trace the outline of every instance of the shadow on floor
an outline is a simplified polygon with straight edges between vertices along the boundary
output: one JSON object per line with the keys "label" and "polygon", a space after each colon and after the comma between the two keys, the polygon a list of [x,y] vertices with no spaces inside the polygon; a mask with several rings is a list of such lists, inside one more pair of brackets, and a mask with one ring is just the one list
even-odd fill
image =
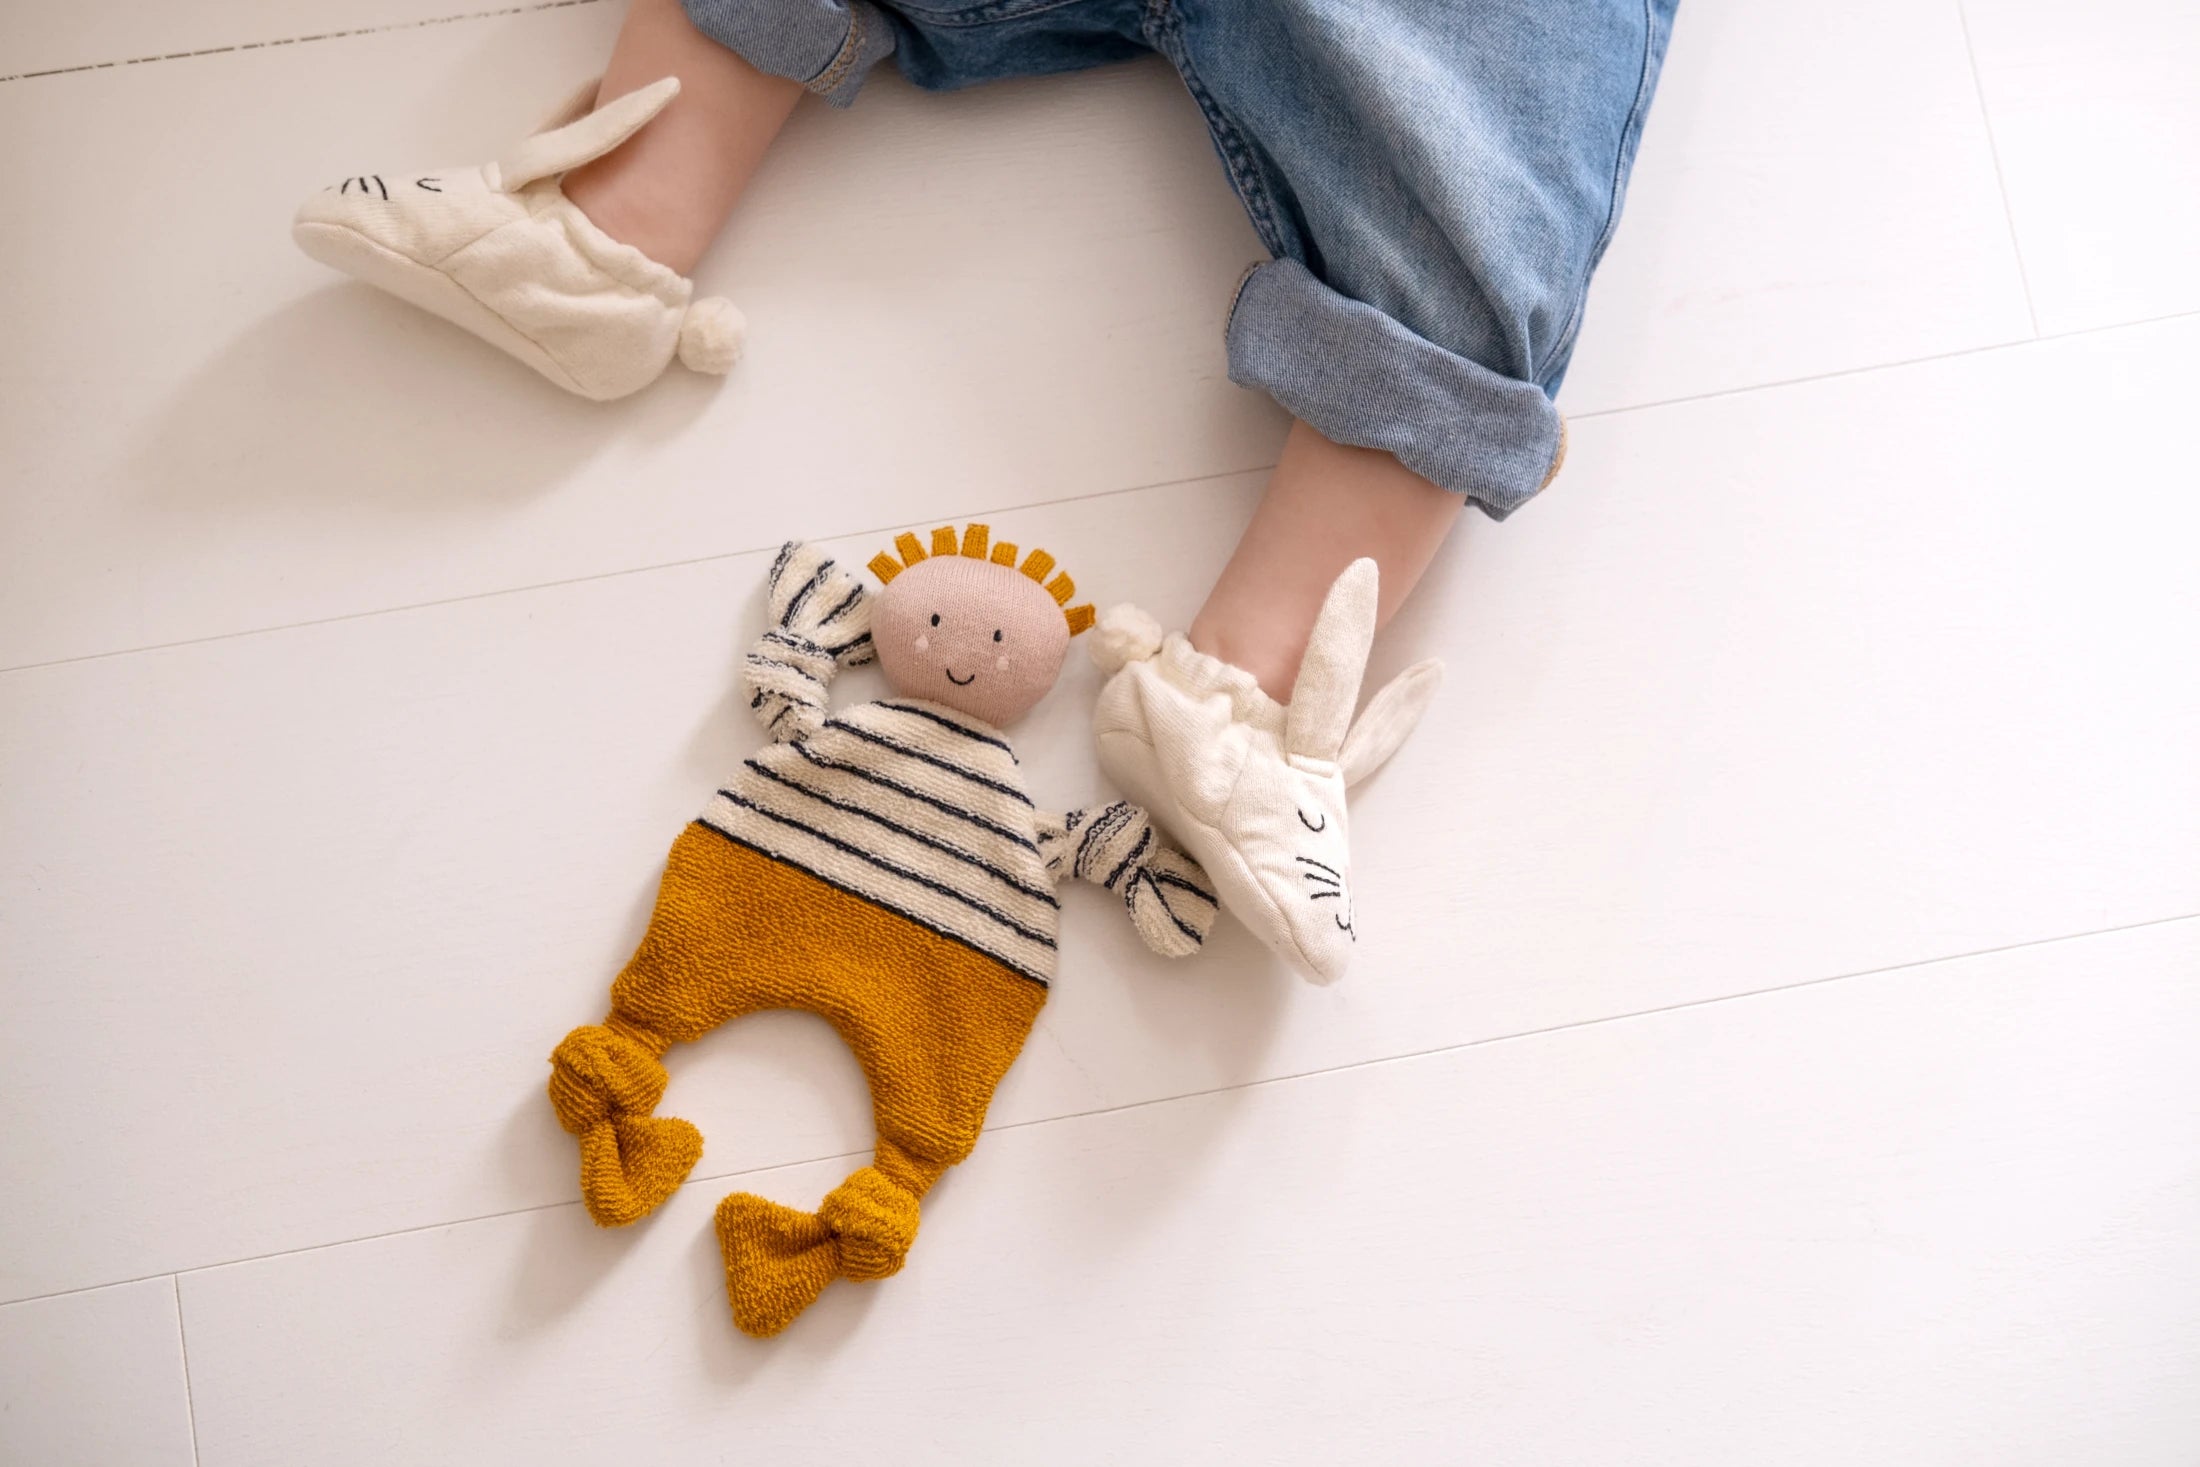
{"label": "shadow on floor", "polygon": [[632,399],[600,404],[574,397],[455,327],[357,284],[344,283],[299,299],[236,336],[180,387],[137,445],[131,480],[144,484],[155,508],[191,513],[262,514],[284,522],[325,515],[338,527],[364,516],[400,518],[439,513],[461,518],[520,503],[555,484],[617,440],[653,443],[688,430],[721,383],[679,370]]}

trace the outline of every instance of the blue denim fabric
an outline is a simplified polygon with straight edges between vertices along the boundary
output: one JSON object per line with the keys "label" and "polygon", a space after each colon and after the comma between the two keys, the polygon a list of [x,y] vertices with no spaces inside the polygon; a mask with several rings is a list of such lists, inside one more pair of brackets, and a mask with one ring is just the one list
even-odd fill
{"label": "blue denim fabric", "polygon": [[1534,494],[1555,469],[1563,437],[1554,399],[1575,341],[1590,276],[1611,237],[1678,0],[683,0],[696,26],[766,71],[800,80],[840,106],[851,102],[869,68],[889,56],[917,86],[945,90],[1013,76],[1071,70],[1155,50],[1170,58],[1206,115],[1217,153],[1273,260],[1248,275],[1231,310],[1227,340],[1232,380],[1264,391],[1331,440],[1389,450],[1414,471],[1502,518]]}

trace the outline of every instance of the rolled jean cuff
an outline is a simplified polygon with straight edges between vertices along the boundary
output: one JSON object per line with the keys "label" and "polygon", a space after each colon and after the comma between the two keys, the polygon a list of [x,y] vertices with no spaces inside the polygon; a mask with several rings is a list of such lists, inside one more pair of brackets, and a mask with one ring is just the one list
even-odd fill
{"label": "rolled jean cuff", "polygon": [[1542,488],[1555,468],[1562,440],[1559,414],[1543,390],[1441,348],[1380,311],[1330,289],[1294,260],[1276,259],[1253,270],[1239,290],[1227,329],[1229,376],[1240,385],[1264,390],[1289,412],[1334,442],[1389,451],[1414,473],[1475,503],[1494,519],[1503,519]]}
{"label": "rolled jean cuff", "polygon": [[891,53],[896,43],[893,28],[883,13],[869,0],[789,0],[764,6],[751,0],[681,0],[689,19],[702,34],[736,52],[759,71],[797,81],[838,107],[850,106],[871,67]]}

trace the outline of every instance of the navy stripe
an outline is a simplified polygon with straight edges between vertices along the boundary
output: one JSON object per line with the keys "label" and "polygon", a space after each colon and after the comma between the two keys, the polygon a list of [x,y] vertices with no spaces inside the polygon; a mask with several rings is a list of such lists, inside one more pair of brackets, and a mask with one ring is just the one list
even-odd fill
{"label": "navy stripe", "polygon": [[797,542],[791,541],[783,542],[767,575],[767,586],[775,586],[797,548]]}
{"label": "navy stripe", "polygon": [[1204,939],[1201,933],[1184,923],[1175,913],[1160,890],[1154,874],[1149,871],[1141,871],[1126,894],[1126,905],[1135,892],[1139,881],[1143,880],[1153,889],[1155,897],[1170,920],[1184,935],[1195,943],[1203,945]]}
{"label": "navy stripe", "polygon": [[1001,964],[1015,976],[1036,984],[1043,989],[1050,987],[1049,980],[998,954],[981,947],[967,938],[944,930],[916,915],[891,906],[870,893],[858,891],[783,856],[763,848],[703,819],[698,819],[693,823],[733,845],[776,863],[793,867],[823,884],[844,894],[890,912],[920,928]]}
{"label": "navy stripe", "polygon": [[801,831],[846,854],[953,900],[1018,935],[1052,950],[1057,946],[1052,937],[1025,927],[1005,914],[955,889],[905,869],[792,818],[768,810],[729,791],[721,790],[718,796],[771,822]]}
{"label": "navy stripe", "polygon": [[1114,870],[1103,884],[1107,889],[1112,890],[1127,870],[1131,869],[1152,843],[1152,831],[1150,825],[1141,835],[1134,848]]}
{"label": "navy stripe", "polygon": [[832,622],[853,606],[864,594],[864,587],[858,582],[842,601],[820,619],[821,626]]}
{"label": "navy stripe", "polygon": [[[819,703],[822,707],[823,691],[827,685],[823,679],[793,664],[780,662],[751,653],[748,660],[752,673],[770,669],[785,670],[819,689]],[[802,696],[798,693],[784,692],[777,688],[766,690],[777,696]]]}
{"label": "navy stripe", "polygon": [[777,659],[761,653],[749,653],[746,657],[747,664],[752,668],[767,669],[785,669],[821,688],[826,686],[825,679],[793,662]]}
{"label": "navy stripe", "polygon": [[1081,840],[1077,859],[1073,867],[1074,874],[1082,878],[1090,879],[1089,857],[1097,852],[1126,816],[1129,808],[1126,802],[1118,801],[1104,808]]}
{"label": "navy stripe", "polygon": [[842,717],[827,720],[825,727],[849,734],[919,762],[933,766],[980,786],[1010,797],[1028,809],[1033,802],[1024,792],[1010,785],[993,780],[951,762],[914,750],[847,722]]}
{"label": "navy stripe", "polygon": [[753,758],[744,762],[747,768],[769,780],[835,809],[871,822],[926,847],[964,862],[987,873],[1013,890],[1058,908],[1059,902],[1051,892],[1030,886],[980,857],[949,844],[932,838],[859,806],[846,803],[785,777]]}
{"label": "navy stripe", "polygon": [[811,656],[823,656],[827,650],[808,637],[782,628],[773,628],[765,631],[760,638],[762,642],[785,647],[796,655]]}
{"label": "navy stripe", "polygon": [[1202,898],[1212,906],[1217,900],[1214,893],[1194,883],[1166,872],[1148,872],[1149,879],[1190,892]]}
{"label": "navy stripe", "polygon": [[1013,748],[1003,740],[987,736],[924,707],[881,700],[877,706],[924,718],[940,726],[962,734],[975,741],[998,749],[1015,758]]}
{"label": "navy stripe", "polygon": [[[1071,876],[1083,879],[1087,865],[1086,859],[1090,844],[1089,833],[1078,838],[1074,848],[1070,865]],[[1074,831],[1079,817],[1086,812],[1074,811],[1064,818],[1065,829]],[[1092,827],[1095,831],[1098,827],[1097,820]],[[1106,815],[1103,808],[1102,816]]]}
{"label": "navy stripe", "polygon": [[855,765],[832,760],[817,754],[804,741],[788,745],[801,757],[816,767],[845,773],[892,790],[939,811],[1013,842],[1026,850],[1037,852],[1038,847],[1031,838],[1014,830],[987,820],[967,810],[932,797],[874,771]]}
{"label": "navy stripe", "polygon": [[825,576],[836,564],[832,559],[828,558],[822,562],[803,586],[791,599],[781,615],[781,626],[789,625],[801,606],[822,582]]}

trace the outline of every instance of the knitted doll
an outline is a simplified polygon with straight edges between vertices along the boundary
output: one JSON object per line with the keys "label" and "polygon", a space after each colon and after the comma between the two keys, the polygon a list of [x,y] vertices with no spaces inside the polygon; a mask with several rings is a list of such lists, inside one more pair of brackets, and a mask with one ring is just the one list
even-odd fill
{"label": "knitted doll", "polygon": [[[976,1144],[992,1094],[1028,1035],[1056,969],[1057,881],[1079,876],[1119,895],[1145,944],[1167,957],[1195,952],[1217,913],[1204,871],[1161,840],[1143,811],[1124,803],[1060,814],[1034,807],[1000,727],[1028,711],[1055,684],[1070,638],[1093,623],[1090,606],[1066,607],[1075,587],[1043,550],[1024,558],[978,525],[935,530],[929,555],[913,534],[870,563],[886,588],[876,596],[815,547],[788,543],[769,573],[769,626],[745,661],[747,702],[775,741],[751,760],[674,842],[648,931],[613,987],[605,1021],[573,1030],[554,1051],[549,1093],[562,1126],[580,1140],[583,1200],[599,1225],[626,1225],[648,1214],[679,1186],[701,1153],[701,1136],[689,1122],[652,1114],[668,1083],[662,1054],[740,1015],[767,1008],[802,1008],[827,1018],[859,1057],[873,1096],[875,1155],[808,1214],[743,1192],[725,1197],[715,1215],[735,1321],[747,1333],[768,1337],[791,1323],[834,1278],[879,1279],[898,1271],[917,1230],[921,1195]],[[827,715],[827,687],[838,668],[876,660],[899,695]]]}

